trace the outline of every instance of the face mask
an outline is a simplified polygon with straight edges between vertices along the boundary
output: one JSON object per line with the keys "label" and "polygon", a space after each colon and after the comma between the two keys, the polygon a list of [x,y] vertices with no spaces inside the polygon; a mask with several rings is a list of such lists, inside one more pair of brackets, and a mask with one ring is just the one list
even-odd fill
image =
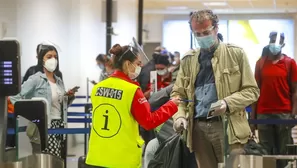
{"label": "face mask", "polygon": [[98,67],[102,70],[106,67],[102,64],[99,64]]}
{"label": "face mask", "polygon": [[269,48],[270,52],[274,55],[278,55],[281,51],[282,47],[281,45],[271,44],[269,44]]}
{"label": "face mask", "polygon": [[46,71],[52,72],[56,69],[57,65],[57,59],[56,58],[52,58],[47,60],[46,60],[44,64],[44,67],[48,70]]}
{"label": "face mask", "polygon": [[210,48],[215,44],[216,40],[213,36],[214,35],[209,35],[207,36],[201,37],[197,37],[195,36],[196,39],[199,45],[202,49],[208,49]]}
{"label": "face mask", "polygon": [[165,69],[161,70],[157,70],[157,74],[161,76],[165,75],[168,71],[166,70],[168,69]]}
{"label": "face mask", "polygon": [[141,67],[140,66],[136,66],[133,64],[132,64],[135,68],[135,72],[131,73],[133,72],[129,72],[128,75],[130,79],[136,79],[139,75],[141,71]]}

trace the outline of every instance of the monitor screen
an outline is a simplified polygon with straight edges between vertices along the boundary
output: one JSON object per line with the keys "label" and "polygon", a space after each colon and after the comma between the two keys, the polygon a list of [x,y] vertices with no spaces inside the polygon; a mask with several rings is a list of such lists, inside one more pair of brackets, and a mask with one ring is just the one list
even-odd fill
{"label": "monitor screen", "polygon": [[20,81],[21,83],[20,76],[20,62],[19,45],[17,41],[9,40],[0,40],[0,96],[8,96],[18,94],[20,90]]}

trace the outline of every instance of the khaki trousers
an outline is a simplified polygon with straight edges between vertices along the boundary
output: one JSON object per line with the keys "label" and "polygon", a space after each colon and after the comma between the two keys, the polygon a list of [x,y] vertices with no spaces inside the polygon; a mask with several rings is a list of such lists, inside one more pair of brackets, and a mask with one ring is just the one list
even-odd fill
{"label": "khaki trousers", "polygon": [[[224,134],[223,125],[222,121],[214,121],[210,120],[206,121],[198,121],[197,118],[194,122],[193,133],[193,149],[195,153],[196,160],[199,168],[217,168],[219,163],[223,163],[224,151],[224,146],[223,148],[224,140]],[[241,144],[234,144],[229,146],[229,156],[226,162],[226,168],[237,168],[239,163],[239,155],[244,154],[243,145]]]}

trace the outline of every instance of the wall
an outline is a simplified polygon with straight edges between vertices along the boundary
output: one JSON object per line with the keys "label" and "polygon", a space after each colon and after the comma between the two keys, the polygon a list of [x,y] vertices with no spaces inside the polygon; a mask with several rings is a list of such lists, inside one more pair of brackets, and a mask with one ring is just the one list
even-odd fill
{"label": "wall", "polygon": [[[42,42],[49,41],[57,45],[59,49],[60,66],[63,76],[66,88],[69,89],[75,86],[81,86],[78,94],[85,95],[87,83],[86,78],[88,77],[92,80],[99,80],[100,71],[95,64],[95,57],[100,53],[105,53],[106,28],[104,23],[101,18],[102,0],[49,0],[0,0],[0,26],[3,22],[7,28],[7,32],[3,38],[12,37],[17,38],[21,44],[21,74],[23,75],[28,68],[36,63],[36,45]],[[119,1],[114,8],[118,10],[117,15],[118,21],[112,25],[116,28],[120,30],[118,36],[113,36],[112,43],[129,44],[133,36],[136,37],[137,33],[137,4],[136,0],[128,0],[126,1]]]}
{"label": "wall", "polygon": [[[162,26],[164,21],[169,20],[188,20],[188,15],[184,15],[162,14],[145,14],[144,17],[144,28],[148,30],[149,31],[148,38],[144,35],[144,41],[147,42],[162,42],[163,34],[163,28]],[[294,19],[295,25],[296,25],[297,21],[297,14],[250,14],[246,15],[242,14],[237,14],[229,15],[223,14],[225,15],[219,15],[219,18],[223,20],[228,19],[237,19],[235,20],[244,19],[269,19],[273,18],[278,19]],[[294,43],[295,52],[294,50],[295,55],[295,59],[297,59],[297,36],[296,38],[297,30],[297,26],[296,26],[294,26],[295,32],[294,30],[295,44]]]}

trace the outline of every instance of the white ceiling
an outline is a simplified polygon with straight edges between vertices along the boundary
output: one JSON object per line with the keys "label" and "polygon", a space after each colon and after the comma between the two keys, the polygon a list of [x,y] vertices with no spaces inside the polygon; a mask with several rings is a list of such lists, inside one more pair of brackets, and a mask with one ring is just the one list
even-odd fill
{"label": "white ceiling", "polygon": [[293,13],[297,12],[297,0],[144,0],[144,13],[153,13],[176,14],[187,14],[191,11],[202,9],[211,9],[215,12],[224,14],[225,13]]}

